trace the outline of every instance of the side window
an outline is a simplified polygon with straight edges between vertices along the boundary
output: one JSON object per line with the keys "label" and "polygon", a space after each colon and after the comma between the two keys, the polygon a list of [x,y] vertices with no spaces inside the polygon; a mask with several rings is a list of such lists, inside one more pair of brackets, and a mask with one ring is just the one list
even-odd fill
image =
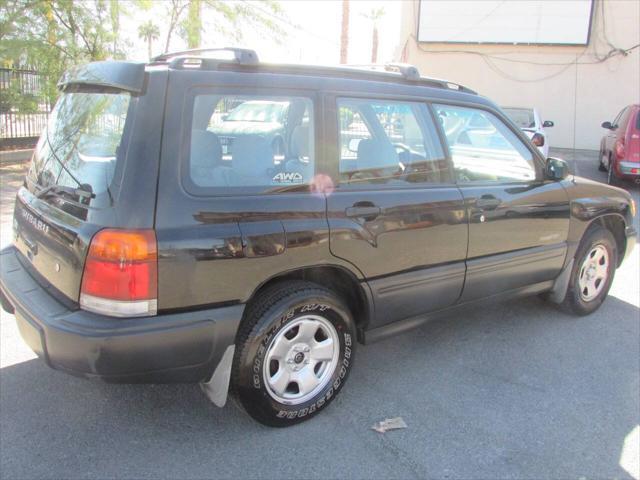
{"label": "side window", "polygon": [[362,99],[338,99],[340,155],[339,164],[340,184],[391,184],[434,183],[451,181],[448,165],[433,122],[425,105],[420,103]]}
{"label": "side window", "polygon": [[254,190],[263,191],[285,187],[308,185],[314,174],[314,147],[312,102],[308,98],[243,95],[207,95],[196,95],[194,102],[190,142],[189,173],[191,181],[198,187],[224,189],[240,189],[250,187]]}
{"label": "side window", "polygon": [[611,123],[616,127],[620,125],[619,122],[621,118],[627,109],[626,107],[624,108],[623,108],[615,118],[613,122]]}
{"label": "side window", "polygon": [[520,140],[501,120],[491,113],[479,109],[442,105],[434,105],[445,134],[450,150],[457,182],[482,181],[511,182],[516,181],[529,181],[536,179],[536,169],[532,153]]}
{"label": "side window", "polygon": [[615,124],[616,125],[624,130],[626,127],[629,120],[630,115],[632,111],[630,107],[626,107],[620,115]]}

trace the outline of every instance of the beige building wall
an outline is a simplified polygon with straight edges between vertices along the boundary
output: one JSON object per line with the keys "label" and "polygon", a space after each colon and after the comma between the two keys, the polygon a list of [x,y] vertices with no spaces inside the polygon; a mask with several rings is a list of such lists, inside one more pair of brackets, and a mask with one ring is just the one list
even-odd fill
{"label": "beige building wall", "polygon": [[599,149],[600,140],[605,131],[600,126],[603,121],[610,120],[626,105],[640,102],[640,48],[633,49],[625,55],[617,54],[605,61],[601,61],[613,48],[628,49],[640,43],[640,0],[595,0],[594,4],[589,45],[576,47],[550,46],[454,44],[418,44],[416,40],[417,31],[419,0],[408,0],[403,3],[401,39],[398,57],[417,66],[423,76],[447,79],[467,86],[503,106],[529,106],[537,108],[543,120],[553,120],[556,126],[547,130],[550,146],[565,148]]}

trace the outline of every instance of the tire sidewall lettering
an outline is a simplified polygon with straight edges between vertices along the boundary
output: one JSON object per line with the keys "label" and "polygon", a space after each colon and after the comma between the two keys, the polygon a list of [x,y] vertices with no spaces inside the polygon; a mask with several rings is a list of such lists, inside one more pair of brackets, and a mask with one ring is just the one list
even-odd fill
{"label": "tire sidewall lettering", "polygon": [[[342,315],[330,305],[322,303],[304,303],[288,310],[266,331],[256,351],[252,364],[252,386],[254,390],[260,390],[261,395],[270,401],[275,410],[275,417],[284,420],[300,419],[315,413],[325,406],[337,393],[343,385],[350,368],[353,354],[353,344],[352,335],[344,321]],[[324,313],[323,317],[332,322],[342,337],[340,357],[333,380],[321,395],[310,404],[308,403],[292,406],[283,405],[274,401],[267,392],[263,384],[262,370],[265,357],[272,340],[285,324],[298,317],[310,312]]]}

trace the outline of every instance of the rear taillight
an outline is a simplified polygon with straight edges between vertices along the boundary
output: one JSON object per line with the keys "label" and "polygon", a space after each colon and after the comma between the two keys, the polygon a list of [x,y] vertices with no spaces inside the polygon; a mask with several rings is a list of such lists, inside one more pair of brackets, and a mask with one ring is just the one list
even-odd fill
{"label": "rear taillight", "polygon": [[128,230],[106,229],[98,232],[92,239],[85,264],[80,297],[80,307],[86,310],[106,315],[122,317],[155,315],[157,311],[157,250],[155,232],[151,230]]}
{"label": "rear taillight", "polygon": [[625,154],[625,150],[624,141],[622,138],[616,141],[615,146],[615,153],[617,158],[621,160],[622,159],[624,159]]}

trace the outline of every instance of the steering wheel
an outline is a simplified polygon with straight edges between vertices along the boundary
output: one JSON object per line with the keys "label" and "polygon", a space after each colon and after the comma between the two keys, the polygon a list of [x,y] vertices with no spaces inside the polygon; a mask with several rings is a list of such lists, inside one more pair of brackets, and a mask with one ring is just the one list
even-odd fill
{"label": "steering wheel", "polygon": [[399,153],[405,153],[409,155],[411,155],[411,148],[406,145],[402,143],[393,143],[394,148],[396,148],[398,154]]}

